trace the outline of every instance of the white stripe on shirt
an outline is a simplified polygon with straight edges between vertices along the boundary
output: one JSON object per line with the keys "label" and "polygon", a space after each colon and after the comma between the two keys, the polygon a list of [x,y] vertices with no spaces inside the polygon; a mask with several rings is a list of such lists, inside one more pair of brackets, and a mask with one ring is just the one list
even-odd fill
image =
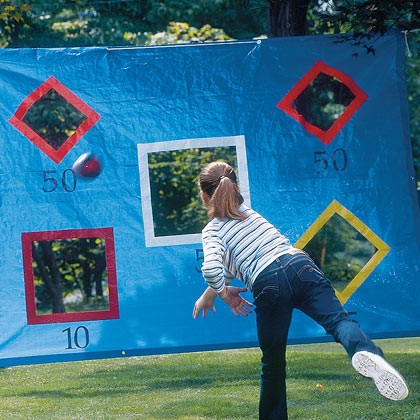
{"label": "white stripe on shirt", "polygon": [[292,248],[288,239],[283,235],[268,221],[252,209],[241,206],[240,210],[246,213],[247,218],[241,221],[229,219],[223,220],[216,218],[210,221],[202,231],[202,237],[204,257],[202,272],[206,281],[217,294],[223,290],[225,284],[229,284],[233,277],[243,281],[248,289],[252,291],[252,286],[259,273],[278,257]]}

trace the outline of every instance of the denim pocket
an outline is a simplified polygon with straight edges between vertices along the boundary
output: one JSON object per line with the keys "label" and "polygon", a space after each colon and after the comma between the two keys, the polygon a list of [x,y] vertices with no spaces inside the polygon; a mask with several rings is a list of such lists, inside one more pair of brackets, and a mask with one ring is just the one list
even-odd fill
{"label": "denim pocket", "polygon": [[256,296],[254,300],[255,311],[258,315],[259,311],[266,310],[273,306],[277,301],[279,297],[279,286],[270,285],[262,288],[262,289]]}
{"label": "denim pocket", "polygon": [[323,272],[313,263],[311,264],[305,264],[300,267],[296,272],[297,276],[303,284],[311,283],[312,284],[318,284],[327,280]]}

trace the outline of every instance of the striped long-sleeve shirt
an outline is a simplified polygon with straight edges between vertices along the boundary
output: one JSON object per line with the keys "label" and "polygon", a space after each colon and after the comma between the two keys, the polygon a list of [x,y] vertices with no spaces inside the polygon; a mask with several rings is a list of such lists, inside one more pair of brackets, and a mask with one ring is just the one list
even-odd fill
{"label": "striped long-sleeve shirt", "polygon": [[278,257],[292,248],[288,239],[283,235],[270,223],[255,211],[242,205],[239,209],[247,215],[246,219],[241,221],[229,219],[223,220],[216,218],[210,221],[202,231],[202,237],[204,257],[202,268],[202,273],[207,283],[217,294],[223,290],[225,284],[229,284],[234,277],[244,282],[248,290],[252,291],[252,286],[259,273]]}

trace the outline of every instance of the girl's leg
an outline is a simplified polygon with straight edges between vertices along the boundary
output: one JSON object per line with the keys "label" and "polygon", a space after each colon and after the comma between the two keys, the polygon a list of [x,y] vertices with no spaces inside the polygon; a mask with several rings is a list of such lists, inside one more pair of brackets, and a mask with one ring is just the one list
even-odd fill
{"label": "girl's leg", "polygon": [[322,326],[323,326],[327,333],[332,335],[336,341],[342,344],[350,358],[358,351],[365,350],[383,356],[382,350],[372,342],[370,338],[362,331],[358,323],[351,319],[340,303],[330,282],[316,265],[307,255],[302,253],[293,256],[289,263],[288,273],[293,279],[292,284],[294,289],[296,301],[296,307],[309,316]]}
{"label": "girl's leg", "polygon": [[262,352],[261,365],[261,387],[260,391],[259,420],[287,420],[286,381],[286,347],[293,306],[290,287],[283,271],[276,264],[271,271],[267,270],[259,277],[254,285],[255,308],[259,343]]}
{"label": "girl's leg", "polygon": [[299,256],[294,262],[290,261],[288,274],[293,277],[292,284],[296,293],[296,306],[324,327],[327,333],[332,334],[335,340],[343,345],[352,361],[353,367],[362,375],[372,378],[380,393],[387,398],[394,400],[401,400],[407,397],[408,389],[403,377],[384,359],[382,350],[372,342],[355,321],[351,320],[339,301],[330,283],[314,263],[308,258]]}

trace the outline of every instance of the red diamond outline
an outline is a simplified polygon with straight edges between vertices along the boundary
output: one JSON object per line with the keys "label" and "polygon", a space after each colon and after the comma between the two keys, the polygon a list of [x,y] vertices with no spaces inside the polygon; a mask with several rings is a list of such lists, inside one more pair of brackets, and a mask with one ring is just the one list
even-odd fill
{"label": "red diamond outline", "polygon": [[[18,108],[13,116],[8,121],[42,151],[56,163],[60,163],[65,156],[71,149],[96,123],[100,119],[100,115],[90,107],[76,95],[51,75],[46,81],[25,98]],[[69,102],[72,105],[87,117],[78,127],[74,133],[62,144],[58,150],[49,145],[45,140],[23,121],[24,116],[31,106],[51,89],[53,89]]]}
{"label": "red diamond outline", "polygon": [[[367,99],[368,95],[358,86],[354,80],[344,73],[331,67],[319,60],[315,64],[296,84],[284,97],[276,106],[297,121],[308,131],[320,139],[324,144],[329,145],[334,138],[354,114]],[[339,118],[333,123],[327,131],[323,130],[304,119],[303,115],[299,114],[293,107],[293,103],[297,98],[321,72],[336,78],[345,85],[352,92],[355,97],[352,101],[346,108]]]}

